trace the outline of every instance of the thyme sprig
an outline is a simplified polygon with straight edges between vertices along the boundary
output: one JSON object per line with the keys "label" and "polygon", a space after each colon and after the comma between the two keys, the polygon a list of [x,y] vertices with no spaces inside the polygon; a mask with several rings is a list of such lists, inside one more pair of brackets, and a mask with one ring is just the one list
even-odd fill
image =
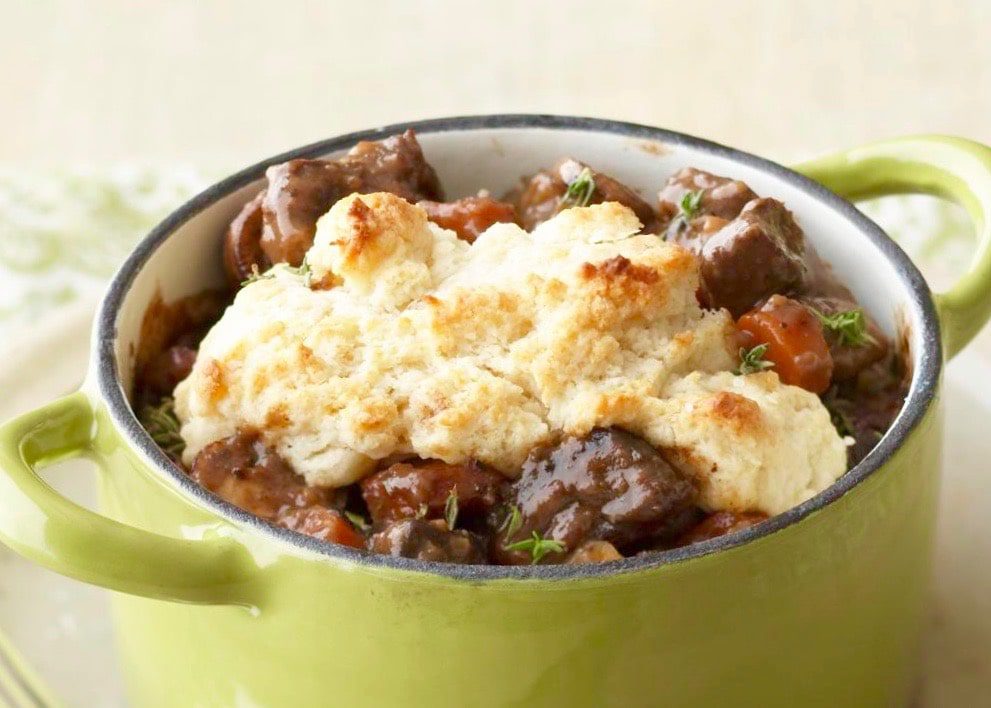
{"label": "thyme sprig", "polygon": [[775,363],[763,359],[769,346],[766,343],[755,346],[749,349],[740,347],[739,354],[740,363],[733,373],[737,375],[745,375],[762,371],[773,367]]}
{"label": "thyme sprig", "polygon": [[548,553],[563,553],[565,549],[564,544],[557,540],[544,538],[535,530],[533,530],[531,537],[520,541],[502,546],[506,551],[523,551],[531,553],[532,560],[532,564],[538,564]]}
{"label": "thyme sprig", "polygon": [[867,330],[867,322],[862,309],[856,309],[838,312],[828,315],[814,308],[810,308],[825,329],[835,332],[838,336],[840,345],[848,347],[859,347],[877,343],[877,339]]}
{"label": "thyme sprig", "polygon": [[291,274],[302,277],[304,286],[309,287],[311,286],[312,278],[312,270],[306,258],[305,257],[299,266],[286,266],[285,270]]}
{"label": "thyme sprig", "polygon": [[[283,269],[289,274],[301,277],[305,286],[310,288],[312,280],[312,271],[308,261],[304,258],[301,264],[297,266],[283,265]],[[259,281],[274,278],[276,273],[274,268],[269,270],[264,273],[260,272],[257,264],[252,264],[251,273],[246,279],[241,282],[241,286],[243,287]]]}
{"label": "thyme sprig", "polygon": [[258,265],[253,263],[251,267],[251,274],[244,280],[240,283],[241,287],[244,287],[258,281],[274,277],[274,274],[271,270],[263,274],[259,270]]}
{"label": "thyme sprig", "polygon": [[178,459],[185,449],[185,442],[180,433],[180,425],[174,409],[174,399],[167,397],[162,399],[157,405],[148,404],[143,407],[139,415],[139,420],[143,426],[155,442],[161,449],[172,457]]}
{"label": "thyme sprig", "polygon": [[497,530],[502,534],[504,531],[505,538],[512,538],[522,525],[522,516],[519,507],[511,504],[508,508],[507,514],[502,523]]}
{"label": "thyme sprig", "polygon": [[458,495],[456,489],[452,488],[445,502],[444,516],[448,529],[453,531],[456,524],[459,511]]}
{"label": "thyme sprig", "polygon": [[362,515],[349,511],[344,511],[344,516],[357,528],[362,531],[367,531],[370,527],[370,525]]}
{"label": "thyme sprig", "polygon": [[679,203],[680,215],[686,222],[695,218],[700,213],[702,199],[704,195],[704,190],[688,191],[683,195]]}
{"label": "thyme sprig", "polygon": [[582,169],[578,176],[568,184],[566,192],[561,198],[559,208],[564,209],[572,207],[583,207],[588,206],[592,198],[596,188],[593,175],[590,169],[586,167]]}

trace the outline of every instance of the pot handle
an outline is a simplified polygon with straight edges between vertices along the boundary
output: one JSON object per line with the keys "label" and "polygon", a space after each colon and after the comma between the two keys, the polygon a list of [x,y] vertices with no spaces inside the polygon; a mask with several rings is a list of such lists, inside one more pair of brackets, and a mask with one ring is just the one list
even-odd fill
{"label": "pot handle", "polygon": [[991,148],[962,138],[925,135],[888,140],[849,150],[798,165],[795,169],[844,197],[855,200],[900,193],[926,193],[955,201],[967,210],[974,224],[978,237],[977,251],[967,271],[950,290],[935,296],[947,358],[953,357],[975,336],[991,316]]}
{"label": "pot handle", "polygon": [[117,591],[154,598],[193,603],[256,606],[251,594],[256,566],[245,547],[230,538],[190,540],[169,537],[128,526],[85,509],[62,496],[38,476],[35,466],[73,457],[99,458],[92,445],[98,425],[93,407],[86,394],[79,391],[19,417],[0,427],[0,540],[17,553],[60,574]]}

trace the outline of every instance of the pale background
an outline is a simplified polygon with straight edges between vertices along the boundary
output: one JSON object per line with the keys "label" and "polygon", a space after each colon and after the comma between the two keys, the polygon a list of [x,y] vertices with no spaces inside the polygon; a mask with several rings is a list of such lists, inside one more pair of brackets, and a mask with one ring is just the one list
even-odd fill
{"label": "pale background", "polygon": [[[77,384],[86,350],[86,318],[104,282],[137,237],[189,194],[226,173],[288,148],[352,130],[417,118],[488,112],[570,113],[635,121],[687,132],[787,162],[885,137],[918,132],[952,133],[991,143],[991,0],[940,3],[911,0],[644,1],[356,2],[244,1],[0,0],[0,418],[48,399]],[[991,331],[949,369],[947,402],[950,430],[936,572],[935,605],[920,706],[991,705],[991,513],[986,422],[991,413]],[[34,569],[0,550],[0,623],[70,705],[120,705],[119,688],[106,649],[109,637],[102,594]],[[948,282],[973,246],[958,213],[921,200],[874,205],[868,213],[896,234],[940,286]]]}
{"label": "pale background", "polygon": [[623,1],[515,1],[298,2],[290,0],[136,2],[132,0],[1,0],[0,9],[0,160],[31,165],[97,161],[176,160],[225,169],[344,131],[413,118],[469,113],[525,111],[581,114],[624,119],[669,127],[784,160],[898,134],[939,131],[991,142],[991,1],[921,2],[917,0]]}

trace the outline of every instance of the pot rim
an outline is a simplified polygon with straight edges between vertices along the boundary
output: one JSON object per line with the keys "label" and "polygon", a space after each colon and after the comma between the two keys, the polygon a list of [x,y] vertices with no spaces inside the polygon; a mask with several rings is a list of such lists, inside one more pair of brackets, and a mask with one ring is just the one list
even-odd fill
{"label": "pot rim", "polygon": [[[797,172],[766,159],[710,141],[674,131],[616,120],[548,114],[498,114],[449,117],[405,122],[354,132],[312,143],[263,160],[212,185],[172,212],[135,247],[113,278],[99,308],[94,328],[95,382],[112,421],[130,445],[147,459],[156,473],[172,483],[184,495],[229,522],[288,545],[331,559],[376,568],[412,571],[461,580],[480,581],[503,579],[530,580],[559,580],[602,577],[644,571],[728,550],[776,533],[831,505],[882,468],[924,418],[935,398],[943,362],[940,327],[932,294],[921,273],[902,249],[850,202]],[[806,196],[838,212],[894,265],[910,296],[926,347],[915,358],[911,385],[906,401],[890,429],[867,456],[826,489],[801,504],[744,530],[684,547],[595,564],[515,566],[449,564],[378,555],[321,540],[279,527],[224,501],[196,483],[161,451],[137,420],[120,381],[115,352],[118,313],[138,272],[162,243],[185,222],[225,196],[263,177],[266,167],[295,158],[315,157],[346,148],[361,140],[375,140],[410,128],[421,134],[498,128],[523,129],[573,130],[611,134],[686,147],[747,164],[792,184]]]}

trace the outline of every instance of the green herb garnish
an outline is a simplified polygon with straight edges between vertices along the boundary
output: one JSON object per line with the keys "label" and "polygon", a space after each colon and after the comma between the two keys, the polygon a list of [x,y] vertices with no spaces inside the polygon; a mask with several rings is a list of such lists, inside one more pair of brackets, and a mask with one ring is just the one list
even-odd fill
{"label": "green herb garnish", "polygon": [[459,511],[458,497],[455,488],[452,488],[445,502],[444,516],[448,529],[453,531],[455,527]]}
{"label": "green herb garnish", "polygon": [[877,343],[876,339],[868,332],[866,319],[861,309],[848,310],[828,315],[814,308],[810,308],[825,329],[835,332],[838,336],[840,346],[859,347]]}
{"label": "green herb garnish", "polygon": [[533,531],[530,538],[503,546],[506,551],[526,551],[531,553],[532,559],[532,564],[537,564],[549,553],[563,553],[565,549],[564,543],[551,539],[544,539],[537,531]]}
{"label": "green herb garnish", "polygon": [[185,442],[180,433],[180,425],[174,410],[174,401],[170,396],[161,400],[157,406],[149,405],[144,406],[139,416],[140,421],[146,430],[159,447],[172,457],[178,459],[181,455],[185,448]]}
{"label": "green herb garnish", "polygon": [[853,404],[847,400],[840,398],[835,388],[832,388],[820,398],[830,415],[831,421],[838,434],[842,437],[855,437],[854,432],[854,425],[846,409]]}
{"label": "green herb garnish", "polygon": [[695,218],[701,210],[701,204],[704,194],[704,190],[698,190],[696,191],[690,191],[684,194],[680,201],[680,214],[686,222]]}
{"label": "green herb garnish", "polygon": [[826,407],[830,414],[831,421],[838,433],[842,437],[854,437],[853,432],[853,425],[848,415],[840,409],[826,403]]}
{"label": "green herb garnish", "polygon": [[595,191],[595,185],[593,176],[591,170],[585,167],[573,181],[569,183],[566,192],[561,198],[559,208],[562,209],[573,207],[584,207],[588,205]]}
{"label": "green herb garnish", "polygon": [[354,526],[362,531],[367,531],[370,527],[370,525],[362,515],[349,511],[345,511],[344,515]]}
{"label": "green herb garnish", "polygon": [[522,519],[520,510],[518,506],[512,505],[508,507],[507,515],[498,529],[499,532],[504,532],[507,539],[513,537],[522,525]]}
{"label": "green herb garnish", "polygon": [[765,343],[756,346],[750,349],[740,348],[739,353],[740,363],[733,373],[739,375],[745,375],[762,371],[773,367],[774,363],[766,360],[763,358],[769,346]]}
{"label": "green herb garnish", "polygon": [[263,274],[259,271],[258,265],[253,263],[251,267],[251,273],[246,279],[241,282],[241,287],[246,286],[258,281],[274,277],[274,273],[270,271]]}
{"label": "green herb garnish", "polygon": [[295,267],[291,266],[286,266],[286,271],[292,274],[303,278],[303,283],[306,287],[310,287],[312,278],[312,272],[308,262],[305,258],[300,265]]}

